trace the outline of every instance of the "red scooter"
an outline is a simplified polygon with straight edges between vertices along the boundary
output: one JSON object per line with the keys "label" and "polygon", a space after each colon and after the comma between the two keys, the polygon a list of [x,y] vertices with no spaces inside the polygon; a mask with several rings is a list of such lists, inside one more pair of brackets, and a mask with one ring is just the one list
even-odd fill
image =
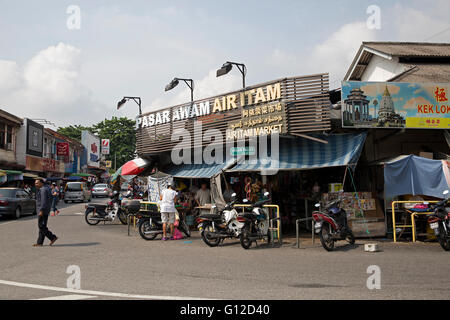
{"label": "red scooter", "polygon": [[347,221],[347,212],[339,206],[343,199],[341,198],[327,204],[323,211],[320,210],[320,204],[319,203],[315,205],[319,209],[318,211],[314,211],[312,216],[315,223],[315,233],[319,234],[322,246],[328,251],[333,251],[335,242],[339,240],[346,240],[352,245],[356,242],[352,231],[349,227]]}

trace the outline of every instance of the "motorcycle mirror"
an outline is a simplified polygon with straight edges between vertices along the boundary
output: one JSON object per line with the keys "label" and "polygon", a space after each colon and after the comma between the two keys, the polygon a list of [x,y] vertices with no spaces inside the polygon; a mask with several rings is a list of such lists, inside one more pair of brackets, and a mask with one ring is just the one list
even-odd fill
{"label": "motorcycle mirror", "polygon": [[445,195],[447,195],[449,192],[449,190],[446,190],[442,193]]}
{"label": "motorcycle mirror", "polygon": [[315,206],[315,207],[319,208],[317,207],[320,207],[320,203],[316,203]]}

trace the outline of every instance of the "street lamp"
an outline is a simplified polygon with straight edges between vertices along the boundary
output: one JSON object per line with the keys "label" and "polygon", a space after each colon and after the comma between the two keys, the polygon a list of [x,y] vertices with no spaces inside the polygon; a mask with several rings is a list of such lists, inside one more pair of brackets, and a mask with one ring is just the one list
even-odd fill
{"label": "street lamp", "polygon": [[166,84],[165,90],[166,92],[173,89],[174,88],[178,85],[180,80],[185,82],[186,85],[190,88],[191,92],[191,103],[193,102],[193,98],[194,82],[192,79],[176,78],[174,78],[167,86]]}
{"label": "street lamp", "polygon": [[245,83],[245,78],[247,71],[246,67],[244,64],[233,62],[227,61],[227,62],[223,64],[221,68],[217,70],[216,76],[219,77],[228,74],[231,70],[233,65],[237,66],[237,67],[241,73],[243,78],[243,86],[244,90],[246,86]]}
{"label": "street lamp", "polygon": [[141,108],[141,98],[139,97],[125,97],[117,103],[117,110],[123,106],[128,100],[133,100],[139,107],[139,115],[143,114],[142,113]]}

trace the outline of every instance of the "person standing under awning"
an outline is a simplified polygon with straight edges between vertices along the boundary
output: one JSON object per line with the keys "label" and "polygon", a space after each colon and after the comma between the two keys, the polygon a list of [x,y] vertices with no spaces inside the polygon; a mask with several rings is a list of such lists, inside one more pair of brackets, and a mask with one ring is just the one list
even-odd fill
{"label": "person standing under awning", "polygon": [[207,188],[207,184],[206,182],[202,182],[201,187],[202,188],[198,190],[196,194],[195,199],[198,205],[199,206],[203,206],[207,204],[211,204],[211,193],[209,189]]}

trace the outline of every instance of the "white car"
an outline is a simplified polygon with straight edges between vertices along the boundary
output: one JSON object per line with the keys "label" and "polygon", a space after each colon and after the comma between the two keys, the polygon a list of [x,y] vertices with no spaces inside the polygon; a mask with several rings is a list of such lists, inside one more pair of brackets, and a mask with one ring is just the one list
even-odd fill
{"label": "white car", "polygon": [[93,198],[98,197],[107,197],[110,195],[111,191],[111,190],[107,184],[95,184],[91,191],[92,192],[92,196]]}

